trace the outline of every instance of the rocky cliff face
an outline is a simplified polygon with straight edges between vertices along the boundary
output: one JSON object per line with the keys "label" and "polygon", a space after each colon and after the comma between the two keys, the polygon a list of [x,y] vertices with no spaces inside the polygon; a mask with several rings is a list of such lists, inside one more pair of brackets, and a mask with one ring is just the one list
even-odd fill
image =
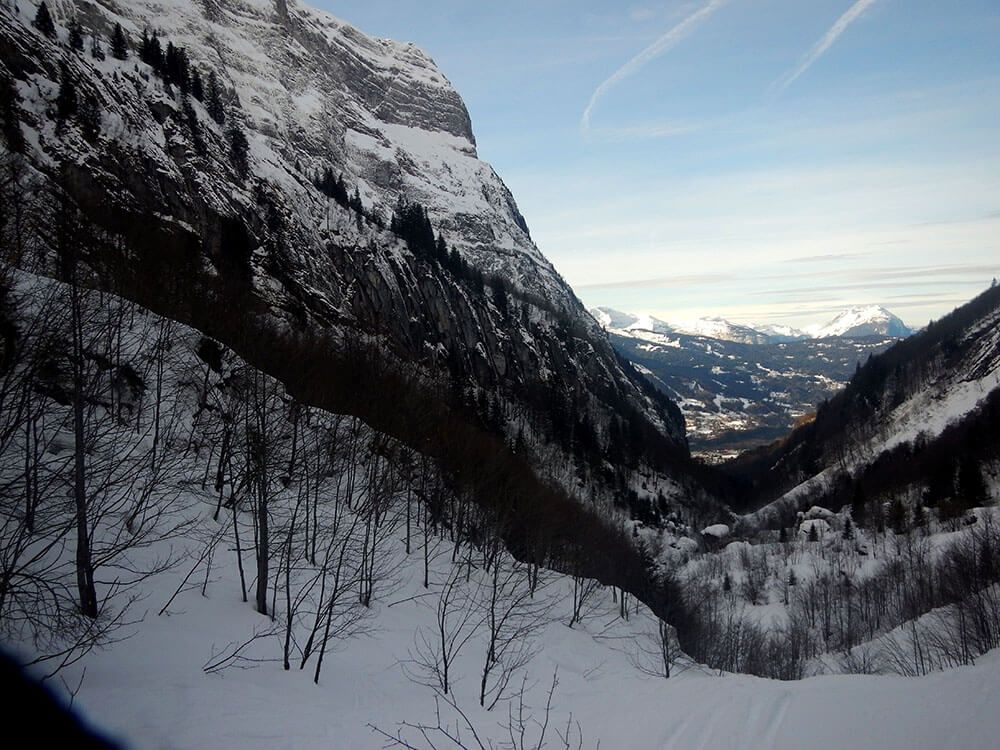
{"label": "rocky cliff face", "polygon": [[[282,331],[323,330],[343,345],[361,340],[387,349],[402,368],[413,369],[432,379],[448,374],[458,397],[478,406],[512,439],[520,433],[537,447],[560,443],[559,460],[578,470],[552,473],[576,491],[616,502],[627,491],[633,504],[686,496],[662,458],[684,462],[687,450],[681,413],[615,357],[606,337],[534,244],[510,193],[491,167],[478,159],[469,116],[460,97],[425,54],[411,45],[369,37],[340,21],[291,0],[130,0],[50,3],[58,33],[52,40],[30,26],[37,3],[0,8],[1,71],[16,83],[26,158],[42,183],[59,184],[98,226],[120,238],[129,262],[166,273],[162,286],[181,285],[179,266],[203,281],[242,288]],[[144,31],[185,50],[190,68],[219,79],[227,114],[225,126],[214,122],[203,104],[165,83],[134,51]],[[476,273],[461,275],[414,253],[374,218],[388,219],[400,199],[421,203],[435,227]],[[100,114],[99,134],[87,136],[78,118],[56,116],[59,79],[73,80],[81,102],[92,101]],[[364,212],[343,208],[313,186],[314,175],[331,168],[359,196]],[[628,473],[602,468],[606,454],[621,453],[624,436],[646,446],[642,460],[630,457]],[[232,125],[247,135],[249,174],[241,174],[232,157]],[[133,44],[127,60],[115,59],[106,47],[117,22]],[[67,25],[76,17],[87,40],[81,52],[69,48]],[[89,54],[94,35],[108,54],[101,60]]]}

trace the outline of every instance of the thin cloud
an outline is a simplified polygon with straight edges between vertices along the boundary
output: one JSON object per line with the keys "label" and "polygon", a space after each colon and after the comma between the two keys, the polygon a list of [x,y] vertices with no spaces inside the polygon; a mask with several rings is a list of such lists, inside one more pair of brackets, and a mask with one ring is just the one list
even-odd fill
{"label": "thin cloud", "polygon": [[664,54],[689,35],[716,11],[728,2],[728,0],[709,0],[709,2],[676,25],[631,59],[598,86],[593,93],[582,115],[580,126],[583,133],[590,132],[592,114],[598,103],[608,92],[624,79],[640,70],[651,61]]}
{"label": "thin cloud", "polygon": [[653,139],[686,135],[700,130],[702,126],[682,123],[660,123],[656,124],[631,126],[612,128],[593,128],[588,131],[596,134],[609,141],[640,140]]}
{"label": "thin cloud", "polygon": [[[982,278],[970,280],[955,280],[944,282],[939,281],[925,282],[915,281],[883,282],[868,282],[820,285],[808,287],[796,287],[780,289],[757,290],[748,293],[751,297],[795,297],[807,302],[815,293],[853,292],[867,290],[912,289],[920,287],[928,287],[932,288],[946,286],[950,288],[961,286],[983,287],[985,282]],[[927,296],[941,295],[937,291]]]}
{"label": "thin cloud", "polygon": [[697,275],[684,275],[656,278],[644,278],[628,280],[588,283],[575,285],[575,289],[615,289],[638,288],[664,288],[698,286],[698,285],[719,283],[731,280],[733,276],[729,274],[699,274]]}
{"label": "thin cloud", "polygon": [[925,277],[956,276],[971,276],[980,277],[996,272],[1000,264],[952,264],[954,265],[930,266],[925,266],[909,268],[882,268],[864,269],[856,271],[852,274],[855,278],[874,279],[909,279]]}
{"label": "thin cloud", "polygon": [[818,263],[839,261],[864,257],[865,254],[859,253],[832,253],[818,255],[804,256],[788,259],[786,263]]}
{"label": "thin cloud", "polygon": [[879,0],[857,0],[833,25],[802,59],[798,66],[778,80],[774,85],[776,93],[782,92],[790,86],[827,52],[839,38],[851,25],[868,11]]}

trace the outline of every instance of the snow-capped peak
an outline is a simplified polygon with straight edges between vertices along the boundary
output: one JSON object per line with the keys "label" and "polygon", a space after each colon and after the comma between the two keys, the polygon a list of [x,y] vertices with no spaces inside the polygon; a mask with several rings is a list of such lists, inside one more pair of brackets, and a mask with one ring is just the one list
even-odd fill
{"label": "snow-capped peak", "polygon": [[694,336],[698,336],[740,343],[753,344],[760,344],[769,343],[769,336],[753,328],[732,322],[720,317],[704,317],[691,320],[672,322],[670,325],[674,332]]}
{"label": "snow-capped peak", "polygon": [[887,336],[908,336],[913,332],[902,320],[881,305],[871,305],[851,308],[839,314],[826,325],[806,329],[815,338],[822,338],[838,336],[843,337]]}
{"label": "snow-capped peak", "polygon": [[668,333],[673,331],[672,327],[663,321],[648,315],[637,315],[620,311],[609,307],[600,307],[589,310],[591,314],[604,329],[611,331],[619,332],[642,331],[648,331],[658,333]]}
{"label": "snow-capped peak", "polygon": [[750,327],[734,323],[719,317],[705,317],[681,321],[666,322],[649,315],[637,315],[623,312],[607,307],[599,307],[591,310],[591,315],[607,330],[626,336],[641,332],[664,335],[675,334],[710,338],[741,343],[756,344],[769,343],[769,335]]}
{"label": "snow-capped peak", "polygon": [[839,314],[829,322],[800,329],[782,324],[745,324],[735,323],[720,317],[704,317],[688,320],[667,322],[648,315],[637,315],[605,307],[591,308],[591,314],[603,328],[617,334],[629,336],[639,332],[694,336],[748,344],[778,344],[810,338],[825,338],[836,337],[859,338],[871,336],[906,337],[914,332],[901,319],[879,304],[851,308]]}

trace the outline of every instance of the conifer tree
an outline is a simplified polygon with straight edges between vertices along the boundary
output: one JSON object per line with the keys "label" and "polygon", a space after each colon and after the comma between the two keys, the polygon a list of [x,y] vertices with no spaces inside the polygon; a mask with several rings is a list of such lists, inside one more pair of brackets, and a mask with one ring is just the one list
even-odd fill
{"label": "conifer tree", "polygon": [[60,64],[60,86],[56,101],[57,117],[60,121],[64,121],[69,118],[77,114],[78,108],[78,98],[75,84],[65,62]]}
{"label": "conifer tree", "polygon": [[850,517],[846,517],[842,532],[842,538],[845,540],[852,540],[854,537],[854,528]]}
{"label": "conifer tree", "polygon": [[896,498],[890,507],[889,518],[889,522],[892,529],[896,534],[904,534],[908,529],[908,515],[906,507],[900,499]]}
{"label": "conifer tree", "polygon": [[116,23],[112,36],[111,47],[113,57],[120,60],[125,60],[128,58],[129,48],[128,40],[120,23]]}
{"label": "conifer tree", "polygon": [[249,162],[248,158],[249,148],[249,144],[246,136],[242,129],[236,124],[233,124],[228,131],[228,135],[230,146],[230,159],[233,166],[239,176],[245,180],[249,175]]}
{"label": "conifer tree", "polygon": [[969,508],[980,507],[988,504],[988,493],[981,471],[975,458],[969,451],[965,451],[959,463],[957,482],[957,499],[964,510]]}
{"label": "conifer tree", "polygon": [[819,540],[817,528],[817,523],[811,523],[809,529],[807,537],[809,542],[818,542]]}
{"label": "conifer tree", "polygon": [[877,502],[873,504],[872,525],[877,534],[884,534],[886,529],[885,524],[885,517],[883,503]]}
{"label": "conifer tree", "polygon": [[98,35],[94,34],[91,39],[91,55],[94,60],[105,60],[105,54]]}
{"label": "conifer tree", "polygon": [[97,98],[92,94],[88,94],[83,100],[79,108],[79,121],[82,133],[89,142],[95,142],[99,137],[101,130],[101,116],[100,107]]}
{"label": "conifer tree", "polygon": [[216,123],[220,125],[224,124],[226,117],[225,108],[222,101],[220,87],[215,71],[211,71],[209,77],[208,89],[206,93],[206,104],[209,114]]}
{"label": "conifer tree", "polygon": [[335,185],[333,195],[334,200],[341,206],[347,207],[349,203],[349,198],[345,182],[342,174],[340,174]]}
{"label": "conifer tree", "polygon": [[201,127],[195,111],[187,94],[182,95],[182,109],[192,140],[196,153],[200,156],[206,155],[206,148],[204,140],[201,133]]}
{"label": "conifer tree", "polygon": [[858,484],[853,495],[851,505],[851,518],[854,524],[859,527],[864,528],[866,521],[867,499],[860,484]]}
{"label": "conifer tree", "polygon": [[79,22],[74,20],[69,23],[69,44],[71,48],[76,51],[82,51],[84,47],[84,40],[82,31]]}
{"label": "conifer tree", "polygon": [[182,93],[187,93],[189,88],[189,81],[188,66],[186,52],[183,48],[177,47],[171,42],[168,43],[164,64],[164,74],[165,80],[174,85],[178,86]]}
{"label": "conifer tree", "polygon": [[4,73],[0,73],[0,132],[9,151],[13,153],[20,153],[24,151],[25,141],[21,130],[20,95],[12,77]]}
{"label": "conifer tree", "polygon": [[150,56],[149,58],[151,40],[148,31],[145,27],[143,30],[141,39],[139,45],[139,57],[141,61],[147,64],[150,64]]}
{"label": "conifer tree", "polygon": [[140,49],[140,58],[153,69],[157,75],[163,75],[165,64],[162,47],[157,33],[154,31],[151,37],[144,29],[144,34]]}
{"label": "conifer tree", "polygon": [[197,68],[191,68],[190,75],[191,82],[190,89],[191,94],[197,101],[202,102],[204,101],[204,88],[201,75]]}
{"label": "conifer tree", "polygon": [[42,34],[51,39],[55,39],[57,35],[54,23],[45,1],[43,0],[39,6],[33,24]]}

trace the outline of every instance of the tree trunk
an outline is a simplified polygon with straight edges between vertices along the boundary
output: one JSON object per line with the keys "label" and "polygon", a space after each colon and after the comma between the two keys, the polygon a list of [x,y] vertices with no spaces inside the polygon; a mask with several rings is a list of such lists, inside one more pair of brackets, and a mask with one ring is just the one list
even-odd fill
{"label": "tree trunk", "polygon": [[75,278],[75,268],[70,286],[73,335],[73,369],[74,383],[73,406],[74,428],[74,494],[76,529],[76,574],[81,613],[88,617],[96,619],[98,611],[91,552],[86,485],[85,437],[83,339],[80,291]]}

